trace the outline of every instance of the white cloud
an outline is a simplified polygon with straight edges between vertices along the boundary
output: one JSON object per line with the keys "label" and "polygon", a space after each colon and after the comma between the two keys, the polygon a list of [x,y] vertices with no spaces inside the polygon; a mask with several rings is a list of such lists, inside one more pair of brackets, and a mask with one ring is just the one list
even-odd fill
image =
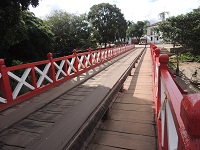
{"label": "white cloud", "polygon": [[90,9],[93,5],[98,4],[103,2],[112,4],[116,4],[116,5],[121,11],[124,15],[127,20],[131,20],[135,22],[140,21],[146,20],[153,21],[151,20],[158,21],[159,21],[158,14],[164,11],[168,11],[170,14],[170,16],[175,16],[186,13],[192,11],[192,9],[199,8],[200,4],[199,0],[83,0],[85,1],[77,0],[43,0],[39,2],[39,6],[35,8],[30,7],[30,11],[34,12],[37,17],[41,17],[42,18],[47,15],[53,10],[60,9],[67,11],[65,12],[74,13],[79,13],[77,14],[85,13],[89,12]]}

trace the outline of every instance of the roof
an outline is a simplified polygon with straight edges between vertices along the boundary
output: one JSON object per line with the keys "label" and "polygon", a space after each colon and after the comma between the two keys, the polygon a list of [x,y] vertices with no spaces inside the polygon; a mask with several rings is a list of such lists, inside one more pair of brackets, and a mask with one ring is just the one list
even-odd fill
{"label": "roof", "polygon": [[148,26],[149,27],[151,27],[159,25],[159,24],[163,22],[161,21],[156,23],[155,23]]}

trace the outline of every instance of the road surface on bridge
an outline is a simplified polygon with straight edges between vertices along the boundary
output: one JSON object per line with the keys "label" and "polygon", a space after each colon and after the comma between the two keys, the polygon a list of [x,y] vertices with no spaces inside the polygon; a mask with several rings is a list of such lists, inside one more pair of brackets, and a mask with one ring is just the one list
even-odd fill
{"label": "road surface on bridge", "polygon": [[[75,146],[75,148],[77,143],[73,141],[78,135],[77,131],[82,133],[82,128],[78,125],[82,123],[86,127],[91,122],[85,120],[92,117],[90,114],[97,111],[97,115],[100,115],[98,110],[107,107],[105,104],[102,108],[99,108],[95,105],[100,105],[105,98],[110,99],[114,96],[107,93],[111,93],[121,86],[115,83],[122,82],[128,74],[127,70],[134,65],[133,61],[143,52],[143,48],[139,48],[130,51],[93,69],[54,88],[33,98],[6,110],[0,113],[0,117],[1,121],[0,126],[0,149],[4,150],[39,149],[57,150]],[[78,143],[85,138],[83,133],[83,138],[78,139]],[[93,122],[98,121],[93,118]],[[74,142],[74,145],[69,145]]]}
{"label": "road surface on bridge", "polygon": [[101,123],[99,126],[91,143],[86,149],[93,150],[120,150],[124,149],[133,150],[157,150],[156,133],[154,115],[155,113],[153,97],[152,78],[152,69],[150,53],[149,47],[145,53],[142,57],[135,70],[133,67],[131,74],[133,74],[127,78],[124,84],[124,88],[123,92],[118,93],[118,95],[108,114],[108,119]]}

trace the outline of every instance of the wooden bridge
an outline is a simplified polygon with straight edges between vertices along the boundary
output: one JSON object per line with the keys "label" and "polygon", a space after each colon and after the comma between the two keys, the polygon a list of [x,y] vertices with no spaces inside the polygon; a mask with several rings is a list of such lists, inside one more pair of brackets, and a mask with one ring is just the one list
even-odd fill
{"label": "wooden bridge", "polygon": [[149,48],[139,47],[129,45],[92,51],[90,48],[88,52],[76,53],[75,49],[73,55],[53,59],[52,54],[48,54],[48,60],[17,66],[9,67],[5,67],[3,59],[0,60],[0,122],[0,149],[5,150],[13,149],[18,150],[24,149],[31,150],[51,150],[70,149],[74,150],[84,149],[105,150],[136,149],[140,150],[169,149],[200,149],[200,144],[199,137],[200,133],[199,106],[200,94],[188,94],[173,79],[175,76],[171,74],[167,65],[169,58],[166,54],[160,54],[160,49],[151,43]]}

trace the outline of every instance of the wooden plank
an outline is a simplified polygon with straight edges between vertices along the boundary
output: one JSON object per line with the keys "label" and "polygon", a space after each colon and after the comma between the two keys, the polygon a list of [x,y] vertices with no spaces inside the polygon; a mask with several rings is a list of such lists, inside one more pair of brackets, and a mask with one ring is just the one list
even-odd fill
{"label": "wooden plank", "polygon": [[130,149],[147,150],[156,150],[156,141],[155,137],[139,135],[135,134],[129,134],[117,132],[107,131],[99,131],[98,134],[101,138],[96,137],[95,141],[94,142],[95,144],[104,145],[112,147],[114,147],[122,149]]}
{"label": "wooden plank", "polygon": [[136,104],[134,103],[135,104],[131,103],[127,104],[128,103],[114,103],[112,107],[112,109],[119,110],[134,111],[148,112],[153,113],[155,112],[155,108],[151,105]]}
{"label": "wooden plank", "polygon": [[146,136],[150,136],[155,137],[155,127],[153,122],[152,124],[146,123],[142,123],[130,121],[118,120],[108,120],[104,122],[100,128],[102,130],[116,132],[131,134],[142,135]]}
{"label": "wooden plank", "polygon": [[105,145],[92,144],[89,150],[121,150],[121,148],[118,148]]}
{"label": "wooden plank", "polygon": [[110,114],[111,112],[112,114],[110,117],[111,119],[116,120],[131,121],[143,122],[147,123],[151,122],[150,123],[154,122],[154,114],[149,112],[145,112],[133,111],[117,110],[110,110]]}
{"label": "wooden plank", "polygon": [[99,128],[99,130],[96,134],[94,141],[93,140],[91,150],[94,145],[96,149],[101,149],[103,146],[121,149],[131,149],[148,150],[152,150],[157,149],[156,133],[155,128],[154,108],[153,93],[152,87],[151,62],[146,63],[146,58],[150,57],[148,51],[138,64],[133,75],[128,77],[128,81],[126,79],[123,93],[120,93],[114,104],[111,108],[109,112],[108,119],[104,122],[102,124]]}

